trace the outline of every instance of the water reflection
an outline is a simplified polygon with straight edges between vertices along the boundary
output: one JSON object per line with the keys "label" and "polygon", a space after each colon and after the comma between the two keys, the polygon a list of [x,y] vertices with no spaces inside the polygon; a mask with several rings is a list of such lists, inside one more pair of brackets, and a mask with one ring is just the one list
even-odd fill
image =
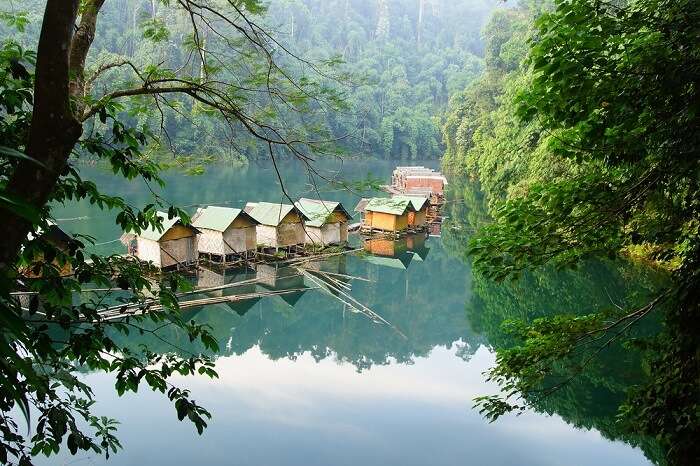
{"label": "water reflection", "polygon": [[428,255],[430,248],[426,246],[426,242],[427,238],[425,234],[411,234],[398,239],[376,238],[364,241],[364,249],[368,254],[363,258],[368,262],[380,266],[407,270],[414,263],[424,262]]}
{"label": "water reflection", "polygon": [[[186,317],[200,323],[210,325],[220,347],[219,356],[242,354],[255,347],[274,360],[282,358],[295,358],[305,353],[311,354],[317,362],[331,356],[339,361],[348,362],[360,370],[392,362],[411,363],[418,357],[429,355],[433,348],[459,346],[458,356],[466,360],[485,341],[472,331],[464,312],[463,304],[469,295],[461,275],[447,273],[460,262],[449,258],[439,245],[429,248],[423,235],[419,238],[404,238],[396,243],[392,253],[383,242],[376,255],[340,256],[307,265],[309,269],[350,277],[359,277],[365,280],[352,282],[352,296],[375,311],[391,325],[376,322],[329,295],[322,293],[298,269],[270,264],[259,264],[256,271],[226,270],[204,267],[198,272],[199,287],[208,288],[238,281],[248,284],[223,290],[207,291],[208,296],[219,296],[266,291],[293,291],[275,297],[218,304],[187,310]],[[185,335],[164,327],[156,336],[130,336],[124,341],[130,345],[148,344],[152,350],[165,352],[175,351],[184,354],[205,352],[204,348],[190,342]],[[410,271],[383,261],[400,261],[409,256]],[[443,286],[451,286],[452,293],[445,295]]]}
{"label": "water reflection", "polygon": [[[494,349],[509,348],[520,343],[503,328],[506,321],[532,322],[537,318],[563,314],[584,315],[616,307],[633,308],[649,301],[665,283],[666,277],[658,271],[624,262],[595,261],[585,263],[573,270],[558,270],[553,267],[545,268],[524,274],[518,281],[497,283],[476,272],[471,273],[471,298],[466,304],[466,313],[472,329],[488,341],[488,346]],[[618,407],[626,397],[626,391],[643,382],[646,377],[639,352],[614,343],[592,360],[580,355],[585,368],[573,381],[546,398],[534,402],[534,408],[539,412],[560,416],[569,423],[579,428],[594,429],[609,439],[623,441],[641,448],[647,457],[660,464],[664,456],[653,440],[630,435],[617,417]],[[473,185],[456,185],[458,195],[452,198],[461,200],[450,205],[451,214],[443,236],[443,241],[454,255],[468,261],[466,244],[473,232],[489,220],[480,191]],[[660,325],[652,316],[636,325],[634,337],[654,334]],[[549,387],[568,378],[569,374],[564,367],[556,367],[546,383]]]}
{"label": "water reflection", "polygon": [[[187,310],[186,318],[210,325],[220,348],[213,356],[221,379],[191,378],[174,381],[193,390],[193,397],[213,412],[214,419],[202,438],[196,438],[191,426],[177,422],[173,409],[162,397],[146,392],[120,399],[115,396],[110,377],[100,374],[85,375],[99,400],[97,411],[122,420],[120,435],[126,449],[107,464],[114,465],[142,464],[155,455],[154,464],[327,465],[412,465],[547,466],[648,465],[641,452],[618,440],[640,442],[624,436],[614,420],[614,407],[625,388],[640,378],[639,361],[618,348],[607,355],[595,372],[550,399],[523,416],[488,425],[471,407],[473,397],[493,392],[481,374],[494,363],[493,349],[513,344],[499,324],[508,317],[530,319],[566,308],[576,312],[633,299],[655,283],[651,274],[610,264],[591,264],[579,271],[532,274],[516,285],[497,286],[474,275],[464,248],[470,233],[488,219],[478,189],[455,184],[445,211],[446,223],[430,236],[407,237],[398,241],[376,240],[366,243],[361,254],[335,257],[306,267],[335,274],[335,278],[352,286],[351,294],[392,325],[383,324],[357,313],[330,293],[323,293],[296,269],[260,265],[257,270],[201,268],[196,276],[200,287],[211,288],[242,281],[241,287],[207,291],[207,296],[288,291],[283,295],[219,304]],[[206,175],[206,179],[171,180],[168,198],[182,205],[215,201],[217,197],[279,201],[271,197],[274,174],[250,167],[245,173],[224,170]],[[151,335],[115,336],[134,349],[144,342],[153,351],[186,355],[207,351],[168,326]],[[360,177],[370,168],[375,178],[388,178],[394,163],[346,164],[346,170]],[[113,224],[96,220],[79,228],[105,241],[116,235]],[[305,174],[286,170],[291,196],[302,196],[306,183]],[[84,206],[69,207],[63,216],[100,215]],[[148,194],[128,187],[123,191],[137,202]],[[347,192],[335,196],[348,205],[355,205]],[[653,445],[643,443],[644,451],[653,456]],[[104,463],[93,456],[91,463]]]}

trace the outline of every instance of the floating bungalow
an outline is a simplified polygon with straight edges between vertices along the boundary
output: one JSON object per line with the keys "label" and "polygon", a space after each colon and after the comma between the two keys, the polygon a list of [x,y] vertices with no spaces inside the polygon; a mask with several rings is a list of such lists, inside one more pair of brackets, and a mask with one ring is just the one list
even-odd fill
{"label": "floating bungalow", "polygon": [[340,202],[302,198],[294,204],[298,209],[306,215],[309,219],[304,223],[305,229],[305,243],[324,246],[346,243],[348,239],[348,225],[349,221],[352,217]]}
{"label": "floating bungalow", "polygon": [[355,213],[360,213],[363,221],[365,217],[365,211],[366,207],[370,200],[370,198],[362,198],[358,203],[354,209]]}
{"label": "floating bungalow", "polygon": [[[67,252],[75,241],[71,236],[66,233],[56,224],[48,219],[46,229],[38,229],[35,233],[27,235],[29,240],[36,240],[47,243],[62,252]],[[42,253],[34,256],[33,263],[22,268],[20,272],[25,278],[39,278],[43,275],[40,269],[47,264]],[[55,258],[51,263],[61,277],[66,277],[73,274],[72,264],[65,262],[60,262]]]}
{"label": "floating bungalow", "polygon": [[411,166],[407,167],[397,167],[394,171],[392,177],[392,186],[403,193],[421,192],[430,191],[439,195],[443,195],[445,186],[448,184],[446,178],[439,172],[433,169],[420,166]]}
{"label": "floating bungalow", "polygon": [[200,231],[198,242],[198,251],[200,256],[204,255],[217,262],[229,262],[239,258],[246,260],[254,256],[257,246],[257,227],[259,223],[247,213],[239,209],[210,206],[196,211],[192,219],[192,225]]}
{"label": "floating bungalow", "polygon": [[382,232],[395,233],[399,233],[409,229],[409,213],[416,214],[411,199],[405,197],[403,198],[370,198],[367,202],[361,201],[356,208],[363,214],[362,228],[371,232],[377,230]]}
{"label": "floating bungalow", "polygon": [[191,225],[186,225],[178,218],[168,219],[167,213],[157,212],[162,221],[162,231],[150,228],[142,230],[139,235],[130,235],[129,253],[144,262],[151,262],[157,267],[163,269],[187,267],[197,264],[198,259],[197,238],[200,231]]}
{"label": "floating bungalow", "polygon": [[409,212],[408,217],[408,227],[415,229],[421,229],[425,228],[428,222],[428,216],[430,205],[428,197],[399,195],[394,195],[391,199],[400,200],[408,200],[412,205],[414,212]]}
{"label": "floating bungalow", "polygon": [[257,222],[256,231],[258,245],[277,250],[281,248],[288,248],[305,244],[304,222],[310,219],[294,205],[260,202],[246,204],[244,211]]}
{"label": "floating bungalow", "polygon": [[[429,199],[431,205],[435,207],[442,205],[444,201],[444,190],[448,183],[444,175],[433,169],[421,166],[405,166],[396,168],[392,175],[391,185],[385,186],[383,189],[391,194],[406,195],[425,197]],[[430,216],[435,217],[438,213],[437,208],[435,208]]]}

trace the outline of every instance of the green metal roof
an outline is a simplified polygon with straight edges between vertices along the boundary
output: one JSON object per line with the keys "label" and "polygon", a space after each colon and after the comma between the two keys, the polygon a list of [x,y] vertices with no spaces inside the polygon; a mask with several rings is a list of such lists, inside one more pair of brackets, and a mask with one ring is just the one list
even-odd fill
{"label": "green metal roof", "polygon": [[262,202],[257,203],[249,203],[244,210],[255,220],[261,224],[271,226],[278,226],[281,222],[290,212],[295,211],[305,220],[309,220],[306,215],[293,205]]}
{"label": "green metal roof", "polygon": [[[171,228],[177,224],[183,224],[177,216],[171,219],[168,219],[168,215],[166,213],[158,211],[157,213],[158,217],[162,220],[162,231],[159,231],[150,227],[142,230],[138,236],[142,238],[154,241],[159,241]],[[195,228],[189,227],[196,232],[199,232]]]}
{"label": "green metal roof", "polygon": [[366,198],[362,198],[358,203],[353,211],[357,212],[364,213],[367,205],[369,203],[370,199]]}
{"label": "green metal roof", "polygon": [[306,225],[313,227],[320,227],[324,225],[332,214],[337,211],[341,212],[349,219],[351,216],[340,202],[332,201],[327,201],[312,199],[302,198],[294,204],[294,205],[310,219],[306,221]]}
{"label": "green metal roof", "polygon": [[428,197],[418,196],[402,195],[393,196],[393,199],[398,200],[409,200],[414,210],[419,211],[425,207],[428,202]]}
{"label": "green metal roof", "polygon": [[385,213],[396,215],[402,215],[408,211],[415,210],[410,199],[382,198],[371,198],[365,207],[365,211]]}
{"label": "green metal roof", "polygon": [[200,228],[223,232],[240,216],[242,215],[248,218],[254,223],[259,223],[242,210],[232,208],[213,206],[209,206],[203,209],[199,209],[193,218],[192,225],[198,228]]}

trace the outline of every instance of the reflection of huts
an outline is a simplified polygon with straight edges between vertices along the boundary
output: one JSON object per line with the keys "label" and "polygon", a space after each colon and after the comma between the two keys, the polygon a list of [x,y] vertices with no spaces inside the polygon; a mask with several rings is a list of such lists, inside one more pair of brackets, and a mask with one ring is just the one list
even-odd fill
{"label": "reflection of huts", "polygon": [[381,266],[402,269],[407,269],[414,262],[423,262],[427,257],[429,250],[425,245],[426,239],[425,234],[410,234],[403,238],[396,240],[384,238],[375,238],[365,241],[364,246],[365,251],[371,254],[364,257],[365,261]]}
{"label": "reflection of huts", "polygon": [[200,254],[213,255],[223,261],[228,261],[237,256],[247,258],[251,252],[256,251],[256,227],[259,223],[245,212],[239,209],[211,206],[203,209],[198,209],[192,219],[192,225],[201,231],[198,240],[198,250]]}
{"label": "reflection of huts", "polygon": [[430,250],[426,245],[427,237],[423,234],[416,234],[414,235],[408,235],[406,238],[406,242],[408,250],[413,253],[413,257],[412,261],[416,261],[423,262],[427,257]]}
{"label": "reflection of huts", "polygon": [[428,198],[424,197],[414,196],[396,195],[391,198],[398,200],[407,200],[411,202],[414,212],[409,212],[408,217],[408,226],[412,228],[423,228],[427,223],[428,211],[430,207],[430,203]]}
{"label": "reflection of huts", "polygon": [[279,297],[291,306],[295,305],[308,288],[303,276],[299,271],[293,268],[282,266],[278,264],[259,264],[257,267],[257,277],[258,283],[265,289],[272,291],[289,291],[289,293],[280,294]]}
{"label": "reflection of huts", "polygon": [[382,238],[376,238],[364,242],[364,250],[371,254],[362,257],[367,262],[380,266],[405,270],[410,266],[413,256],[408,250],[405,238],[399,240],[395,240]]}
{"label": "reflection of huts", "polygon": [[298,209],[306,215],[309,219],[304,223],[305,229],[305,243],[319,245],[328,245],[345,243],[348,239],[348,222],[351,216],[340,202],[318,200],[314,199],[301,198],[295,205]]}
{"label": "reflection of huts", "polygon": [[363,220],[363,228],[371,230],[377,230],[396,233],[406,230],[409,225],[409,213],[416,212],[410,199],[404,198],[393,199],[391,198],[371,198],[364,207]]}
{"label": "reflection of huts", "polygon": [[[206,289],[224,287],[232,283],[255,278],[248,269],[239,268],[235,269],[230,269],[224,268],[216,264],[201,264],[197,271],[197,278],[196,287],[200,289]],[[254,283],[250,286],[244,285],[234,287],[239,291],[243,289],[251,293],[254,288]],[[211,296],[223,296],[220,290],[210,290]]]}
{"label": "reflection of huts", "polygon": [[197,288],[202,289],[206,289],[206,295],[211,297],[236,296],[241,296],[240,300],[226,302],[224,305],[241,315],[257,303],[260,298],[256,297],[250,298],[244,296],[256,294],[256,276],[247,269],[223,269],[216,265],[212,266],[203,263],[197,270]]}
{"label": "reflection of huts", "polygon": [[257,236],[257,243],[266,247],[276,248],[283,248],[303,244],[305,236],[303,222],[308,219],[299,209],[292,205],[261,202],[259,203],[247,203],[243,210],[259,223],[256,228]]}
{"label": "reflection of huts", "polygon": [[179,218],[168,219],[167,214],[158,211],[158,215],[162,221],[162,232],[152,228],[143,229],[135,238],[136,246],[131,251],[139,260],[152,263],[156,266],[164,269],[174,267],[178,268],[195,264],[198,258],[197,243],[197,236],[199,230],[189,225],[185,225]]}
{"label": "reflection of huts", "polygon": [[333,255],[335,256],[326,257],[322,260],[312,261],[304,264],[304,268],[311,271],[324,272],[334,274],[346,275],[347,271],[347,255]]}

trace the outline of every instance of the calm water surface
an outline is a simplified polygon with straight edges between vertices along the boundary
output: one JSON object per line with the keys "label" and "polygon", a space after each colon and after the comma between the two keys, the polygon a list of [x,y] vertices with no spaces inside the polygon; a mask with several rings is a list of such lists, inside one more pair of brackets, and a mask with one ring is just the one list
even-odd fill
{"label": "calm water surface", "polygon": [[[563,304],[592,309],[613,299],[623,302],[631,292],[630,281],[646,286],[648,278],[640,272],[600,265],[565,274],[548,273],[529,277],[517,286],[498,287],[474,276],[464,256],[464,225],[451,219],[438,237],[430,237],[415,255],[398,246],[397,258],[375,260],[362,254],[327,262],[325,269],[370,279],[353,283],[352,295],[393,325],[375,324],[362,314],[353,313],[332,297],[312,289],[287,296],[230,305],[224,304],[188,311],[188,317],[211,324],[221,349],[215,356],[219,380],[197,377],[174,379],[175,384],[192,389],[193,397],[214,414],[210,426],[200,438],[191,424],[178,422],[174,408],[160,395],[145,389],[136,395],[116,397],[111,378],[102,374],[85,374],[98,399],[96,412],[121,420],[119,436],[125,448],[107,462],[100,456],[50,458],[43,464],[178,465],[207,464],[256,465],[331,465],[634,466],[650,464],[640,449],[622,441],[611,419],[624,387],[635,379],[634,361],[615,356],[611,368],[605,366],[535,412],[489,424],[472,408],[474,396],[492,393],[496,388],[485,383],[482,373],[494,363],[493,348],[508,342],[498,329],[501,319],[550,313]],[[267,165],[242,168],[219,166],[196,178],[169,172],[163,197],[180,205],[215,203],[239,208],[248,200],[282,201],[274,172]],[[57,207],[56,214],[65,230],[95,236],[101,253],[124,252],[120,242],[111,242],[121,234],[111,217],[84,204]],[[284,163],[285,185],[291,196],[310,195],[318,188],[326,198],[342,200],[352,210],[359,195],[337,189],[320,180],[315,188],[298,165]],[[97,169],[83,169],[84,176],[97,182],[104,191],[119,194],[138,205],[151,201],[151,195],[142,182],[122,182]],[[187,353],[203,351],[178,334],[164,329],[161,340],[133,336],[126,344],[148,343],[155,351]],[[393,162],[345,162],[340,176],[348,180],[389,177]],[[310,285],[280,273],[275,288],[293,288]],[[475,215],[463,201],[448,209],[447,216]],[[339,164],[324,164],[323,176],[331,176]],[[228,280],[246,277],[245,272],[236,272]]]}

